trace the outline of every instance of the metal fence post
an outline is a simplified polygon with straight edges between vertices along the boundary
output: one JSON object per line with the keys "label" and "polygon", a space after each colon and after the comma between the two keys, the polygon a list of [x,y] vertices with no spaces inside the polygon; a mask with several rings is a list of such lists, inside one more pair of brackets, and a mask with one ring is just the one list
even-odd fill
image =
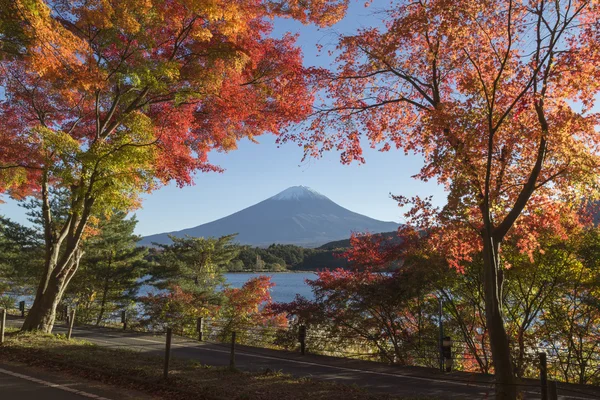
{"label": "metal fence post", "polygon": [[168,327],[170,328],[167,328],[166,337],[166,339],[165,358],[163,376],[165,380],[168,379],[169,364],[170,358],[171,347],[172,333],[172,328]]}
{"label": "metal fence post", "polygon": [[2,309],[0,312],[0,344],[4,343],[6,320],[6,309]]}
{"label": "metal fence post", "polygon": [[203,317],[199,317],[198,316],[196,329],[198,334],[198,339],[199,341],[203,341],[203,327],[204,329],[203,322]]}
{"label": "metal fence post", "polygon": [[304,355],[305,355],[306,349],[306,326],[304,325],[300,325],[299,328],[299,338],[301,349],[301,354]]}
{"label": "metal fence post", "polygon": [[236,337],[236,333],[237,332],[233,331],[231,337],[231,344],[230,363],[230,369],[235,369],[235,347]]}
{"label": "metal fence post", "polygon": [[538,353],[540,364],[540,368],[541,400],[548,400],[548,392],[547,369],[547,356],[545,352]]}
{"label": "metal fence post", "polygon": [[75,319],[75,309],[74,307],[71,311],[69,319],[68,329],[67,340],[69,340],[71,339],[73,327]]}

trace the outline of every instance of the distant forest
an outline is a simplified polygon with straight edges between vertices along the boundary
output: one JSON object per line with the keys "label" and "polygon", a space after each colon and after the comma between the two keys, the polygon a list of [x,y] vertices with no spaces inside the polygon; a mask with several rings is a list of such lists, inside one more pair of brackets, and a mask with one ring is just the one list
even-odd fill
{"label": "distant forest", "polygon": [[[272,244],[267,247],[257,247],[237,244],[232,241],[235,235],[230,235],[219,238],[188,238],[179,244],[184,246],[178,250],[177,246],[156,244],[159,248],[149,248],[148,261],[157,261],[160,253],[167,249],[175,252],[181,257],[187,246],[197,241],[196,245],[204,246],[209,242],[220,243],[222,247],[220,251],[213,247],[213,255],[229,252],[236,255],[232,258],[225,257],[223,262],[218,262],[218,268],[227,272],[273,272],[296,271],[314,271],[326,269],[349,268],[349,262],[343,255],[350,247],[350,238],[329,242],[317,248],[307,248],[291,244]],[[394,237],[398,233],[394,232],[381,233],[385,237]],[[208,249],[195,249],[201,253]],[[172,240],[181,241],[172,236]]]}
{"label": "distant forest", "polygon": [[[230,263],[227,268],[228,272],[261,271],[312,271],[326,269],[344,268],[348,267],[348,261],[340,255],[350,249],[350,238],[327,243],[317,248],[304,248],[299,246],[287,244],[273,244],[266,248],[243,246],[237,258]],[[396,237],[397,231],[381,233],[385,237]]]}
{"label": "distant forest", "polygon": [[348,261],[344,258],[335,255],[343,252],[347,249],[342,247],[336,248],[305,248],[295,245],[273,244],[266,248],[262,248],[246,246],[242,246],[239,254],[227,267],[227,272],[264,271],[287,271],[291,270],[300,271],[313,271],[327,268],[331,269],[348,267]]}

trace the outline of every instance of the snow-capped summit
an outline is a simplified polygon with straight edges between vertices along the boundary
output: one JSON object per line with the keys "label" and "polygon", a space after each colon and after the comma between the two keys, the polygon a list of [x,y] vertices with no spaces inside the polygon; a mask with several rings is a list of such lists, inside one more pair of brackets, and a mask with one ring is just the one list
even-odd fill
{"label": "snow-capped summit", "polygon": [[[263,201],[225,217],[192,228],[170,233],[178,237],[191,236],[198,237],[221,236],[238,232],[236,239],[239,243],[256,246],[267,246],[273,243],[292,244],[308,247],[316,247],[325,243],[350,237],[351,233],[367,231],[373,233],[395,231],[398,227],[398,223],[381,221],[353,212],[338,205],[330,199],[314,190],[304,186],[293,186]],[[145,237],[141,240],[140,245],[150,245],[154,243],[171,243],[167,233],[162,233]]]}
{"label": "snow-capped summit", "polygon": [[315,190],[305,186],[293,186],[288,188],[274,196],[269,199],[274,200],[298,200],[311,198],[316,199],[328,199],[328,198]]}

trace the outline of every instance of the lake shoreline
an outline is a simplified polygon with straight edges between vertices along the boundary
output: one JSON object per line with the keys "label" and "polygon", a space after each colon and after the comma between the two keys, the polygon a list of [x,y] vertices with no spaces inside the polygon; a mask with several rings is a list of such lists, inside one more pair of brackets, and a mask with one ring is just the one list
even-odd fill
{"label": "lake shoreline", "polygon": [[[276,285],[270,289],[273,302],[284,303],[293,302],[298,294],[310,300],[314,299],[314,295],[311,288],[305,281],[317,279],[316,271],[284,271],[280,272],[264,271],[257,272],[225,272],[226,284],[233,288],[240,288],[250,279],[262,275],[267,275],[271,276],[271,282]],[[143,297],[149,294],[158,294],[164,291],[146,282],[142,282],[136,293],[136,297]],[[13,293],[16,302],[23,300],[28,308],[32,304],[35,294],[33,293],[29,294]]]}
{"label": "lake shoreline", "polygon": [[275,274],[284,274],[309,273],[315,273],[315,274],[319,271],[309,270],[293,270],[281,271],[259,270],[254,270],[250,271],[226,271],[223,273],[232,274],[243,274],[254,273]]}

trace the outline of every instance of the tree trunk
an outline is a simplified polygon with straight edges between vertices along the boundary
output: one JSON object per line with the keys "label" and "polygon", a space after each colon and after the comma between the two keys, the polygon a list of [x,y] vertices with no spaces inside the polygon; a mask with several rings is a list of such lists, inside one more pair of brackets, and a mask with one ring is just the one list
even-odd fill
{"label": "tree trunk", "polygon": [[516,400],[517,396],[517,390],[511,357],[508,337],[505,329],[502,311],[502,273],[499,262],[499,256],[500,242],[496,240],[485,232],[483,236],[484,244],[484,279],[486,311],[486,317],[490,338],[490,344],[494,366],[496,383],[495,388],[496,400]]}
{"label": "tree trunk", "polygon": [[34,302],[26,317],[22,327],[22,331],[32,331],[37,330],[47,333],[51,333],[55,320],[57,307],[61,300],[67,286],[78,267],[81,253],[78,249],[73,249],[71,255],[64,254],[56,264],[52,259],[46,260],[45,273],[39,284]]}
{"label": "tree trunk", "polygon": [[518,338],[517,337],[518,345],[518,357],[516,365],[517,368],[516,371],[517,376],[521,378],[524,376],[525,362],[525,345],[524,341],[525,331],[523,327],[519,327]]}
{"label": "tree trunk", "polygon": [[105,310],[106,303],[109,287],[109,279],[108,274],[105,278],[105,282],[103,292],[101,303],[101,306],[99,314],[97,318],[96,325],[99,326],[103,319]]}

